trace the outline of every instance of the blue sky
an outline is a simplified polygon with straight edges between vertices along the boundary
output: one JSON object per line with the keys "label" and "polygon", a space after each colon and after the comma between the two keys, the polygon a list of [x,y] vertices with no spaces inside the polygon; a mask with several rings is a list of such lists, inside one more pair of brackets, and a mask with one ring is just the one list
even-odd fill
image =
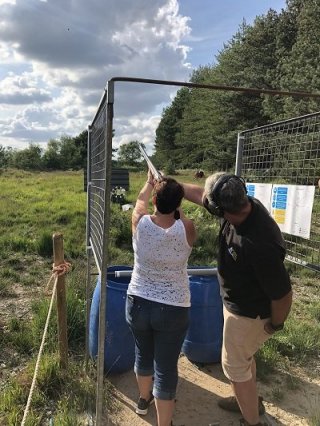
{"label": "blue sky", "polygon": [[188,44],[192,49],[189,55],[192,65],[196,66],[210,64],[215,61],[215,56],[222,48],[224,43],[231,39],[244,19],[247,24],[252,24],[256,16],[265,14],[271,8],[279,12],[284,8],[286,4],[284,0],[221,0],[217,1],[213,0],[201,0],[198,2],[195,0],[184,0],[179,3],[180,14],[191,17],[189,25],[192,29],[190,40]]}
{"label": "blue sky", "polygon": [[[83,0],[0,0],[0,145],[24,148],[32,141],[44,147],[49,140],[64,135],[75,136],[88,127],[93,118],[107,81],[114,76],[122,76],[187,81],[193,70],[201,65],[213,64],[217,54],[236,32],[243,20],[252,25],[255,16],[264,14],[271,8],[279,12],[285,7],[285,0],[226,0],[222,1],[202,0]],[[174,96],[176,89],[171,87],[139,85],[116,83],[115,130],[114,146],[134,140],[141,140],[151,151],[162,110]]]}

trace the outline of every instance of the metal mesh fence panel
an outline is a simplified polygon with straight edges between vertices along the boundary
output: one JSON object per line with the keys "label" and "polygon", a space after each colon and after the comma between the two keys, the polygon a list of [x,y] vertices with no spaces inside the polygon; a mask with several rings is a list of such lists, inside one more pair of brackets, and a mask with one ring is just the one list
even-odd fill
{"label": "metal mesh fence panel", "polygon": [[98,111],[89,130],[88,159],[88,204],[87,239],[88,237],[87,245],[90,245],[98,268],[100,273],[103,259],[103,253],[104,231],[103,226],[105,214],[105,191],[106,181],[105,177],[106,167],[106,146],[105,142],[106,132],[106,95],[102,100]]}
{"label": "metal mesh fence panel", "polygon": [[104,376],[106,321],[106,313],[107,291],[108,244],[110,223],[110,213],[112,141],[113,97],[113,85],[108,83],[108,90],[105,91],[96,114],[88,130],[88,151],[87,174],[88,183],[87,188],[87,251],[88,255],[87,266],[87,288],[86,292],[87,302],[87,318],[86,355],[88,360],[89,350],[89,330],[88,326],[90,318],[89,310],[90,300],[90,285],[92,280],[90,276],[91,262],[91,253],[95,259],[95,264],[99,272],[99,278],[97,285],[100,291],[99,306],[99,315],[97,359],[97,382],[96,405],[96,422],[98,426],[105,424],[104,413]]}
{"label": "metal mesh fence panel", "polygon": [[320,270],[320,191],[318,183],[320,178],[320,113],[315,113],[241,132],[238,136],[238,147],[237,162],[239,166],[237,171],[249,182],[298,185],[316,185],[311,221],[310,239],[303,238],[284,233],[284,237],[287,244],[287,259],[294,262],[318,271]]}

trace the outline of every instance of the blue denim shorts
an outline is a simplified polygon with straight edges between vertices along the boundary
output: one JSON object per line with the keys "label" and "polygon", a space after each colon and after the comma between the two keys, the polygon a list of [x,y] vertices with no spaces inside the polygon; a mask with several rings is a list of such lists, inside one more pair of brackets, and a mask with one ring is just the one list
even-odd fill
{"label": "blue denim shorts", "polygon": [[175,398],[176,390],[178,379],[178,369],[177,365],[180,352],[189,324],[189,308],[173,306],[151,301],[135,296],[128,295],[126,302],[126,319],[133,334],[135,341],[135,373],[141,376],[147,376],[154,375],[154,380],[153,393],[156,398],[164,400],[171,400]]}

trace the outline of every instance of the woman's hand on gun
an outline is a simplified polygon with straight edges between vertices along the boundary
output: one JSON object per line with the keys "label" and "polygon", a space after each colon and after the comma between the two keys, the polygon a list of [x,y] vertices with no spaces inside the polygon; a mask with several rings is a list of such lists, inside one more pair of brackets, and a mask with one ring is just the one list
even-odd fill
{"label": "woman's hand on gun", "polygon": [[150,169],[148,169],[148,173],[147,182],[148,183],[153,186],[154,186],[155,180],[153,175]]}

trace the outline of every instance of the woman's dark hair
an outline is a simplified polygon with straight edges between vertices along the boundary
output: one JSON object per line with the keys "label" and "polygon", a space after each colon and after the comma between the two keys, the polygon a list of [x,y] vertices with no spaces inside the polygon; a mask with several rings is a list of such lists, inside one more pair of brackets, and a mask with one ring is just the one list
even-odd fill
{"label": "woman's dark hair", "polygon": [[173,212],[179,207],[184,196],[184,189],[182,185],[178,183],[175,179],[169,178],[164,178],[160,181],[155,183],[154,188],[154,194],[156,198],[155,203],[158,211],[163,214],[168,214]]}

